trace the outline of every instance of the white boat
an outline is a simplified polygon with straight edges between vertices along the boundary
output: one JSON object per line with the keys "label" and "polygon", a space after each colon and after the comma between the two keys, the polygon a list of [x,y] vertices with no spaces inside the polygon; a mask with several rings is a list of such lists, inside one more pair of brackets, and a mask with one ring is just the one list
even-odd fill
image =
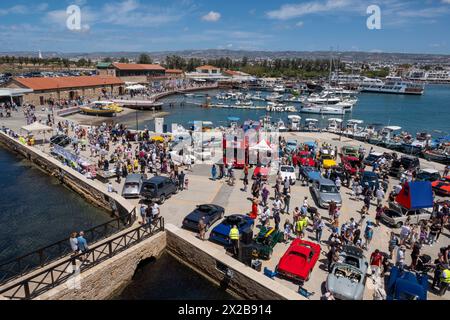
{"label": "white boat", "polygon": [[305,130],[310,131],[318,131],[318,120],[316,119],[308,118],[306,119],[305,120]]}
{"label": "white boat", "polygon": [[273,91],[275,92],[284,93],[286,90],[284,86],[280,85],[277,85],[273,87]]}
{"label": "white boat", "polygon": [[277,123],[277,128],[279,132],[284,132],[288,131],[287,127],[286,127],[284,122],[281,118]]}
{"label": "white boat", "polygon": [[347,121],[346,128],[343,133],[345,136],[352,137],[359,134],[359,133],[363,132],[363,128],[360,125],[364,123],[364,121],[355,119],[351,119]]}
{"label": "white boat", "polygon": [[281,94],[275,93],[273,94],[272,94],[266,97],[266,100],[269,101],[276,101],[282,98],[283,96]]}
{"label": "white boat", "polygon": [[292,131],[299,131],[300,129],[301,121],[301,117],[297,115],[290,115],[288,116],[289,124],[289,129]]}
{"label": "white boat", "polygon": [[327,132],[337,133],[341,131],[342,125],[343,120],[339,118],[331,118],[329,119],[328,120]]}
{"label": "white boat", "polygon": [[424,85],[415,83],[410,81],[406,81],[399,77],[386,77],[386,81],[382,81],[378,79],[374,79],[366,78],[361,82],[360,88],[361,92],[383,93],[398,94],[423,95],[424,91]]}
{"label": "white boat", "polygon": [[345,115],[345,111],[343,108],[327,106],[315,105],[306,105],[302,107],[301,108],[300,112],[305,113],[317,114],[328,115]]}

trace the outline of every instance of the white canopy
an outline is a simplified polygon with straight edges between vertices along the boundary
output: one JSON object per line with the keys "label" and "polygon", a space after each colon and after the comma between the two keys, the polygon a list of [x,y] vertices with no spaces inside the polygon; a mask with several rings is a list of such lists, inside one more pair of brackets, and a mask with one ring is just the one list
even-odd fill
{"label": "white canopy", "polygon": [[271,147],[269,146],[265,140],[263,140],[256,145],[250,148],[250,150],[255,151],[272,151]]}
{"label": "white canopy", "polygon": [[46,132],[51,131],[54,129],[50,127],[42,124],[38,122],[34,122],[34,123],[27,126],[24,126],[21,128],[29,133],[34,132]]}
{"label": "white canopy", "polygon": [[344,121],[342,119],[338,118],[331,118],[327,120],[330,122],[336,122],[341,123]]}
{"label": "white canopy", "polygon": [[395,131],[403,129],[401,128],[403,127],[395,126],[386,126],[385,129],[392,131]]}
{"label": "white canopy", "polygon": [[146,89],[146,87],[142,85],[138,84],[134,84],[136,85],[132,85],[125,88],[127,90],[142,90]]}

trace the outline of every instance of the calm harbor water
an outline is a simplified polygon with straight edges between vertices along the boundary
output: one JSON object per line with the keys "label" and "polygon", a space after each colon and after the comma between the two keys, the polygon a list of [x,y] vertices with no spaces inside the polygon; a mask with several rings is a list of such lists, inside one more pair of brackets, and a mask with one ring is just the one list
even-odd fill
{"label": "calm harbor water", "polygon": [[[365,125],[377,123],[383,125],[394,125],[401,126],[404,130],[414,134],[423,131],[428,131],[435,137],[443,136],[450,133],[450,85],[428,85],[423,96],[398,95],[363,93],[358,95],[359,101],[351,113],[346,114],[343,120],[354,119],[364,120]],[[171,123],[181,124],[187,128],[190,122],[196,120],[211,121],[216,125],[227,125],[227,117],[232,116],[239,117],[241,122],[249,119],[256,120],[265,115],[266,110],[226,109],[220,108],[206,109],[190,104],[181,107],[177,105],[172,108],[166,106],[164,110],[171,113],[165,119],[165,124],[171,129]],[[167,104],[171,102],[177,103],[183,101],[187,102],[204,103],[206,99],[200,97],[188,98],[183,95],[175,95],[161,100]],[[326,127],[328,118],[333,118],[337,116],[324,116],[300,113],[303,122],[306,118],[320,119],[320,126]],[[293,113],[270,113],[273,121],[278,121],[280,118],[287,122],[287,116]],[[149,129],[154,130],[154,121],[143,122]],[[213,97],[220,91],[214,90],[206,93]],[[268,102],[255,102],[256,105],[266,105]],[[226,104],[234,103],[229,101],[222,101]],[[212,103],[218,102],[214,97]],[[294,104],[299,109],[299,104]]]}
{"label": "calm harbor water", "polygon": [[0,263],[30,252],[68,237],[72,231],[79,231],[90,228],[103,223],[111,219],[109,214],[88,204],[78,195],[60,184],[58,180],[47,175],[22,158],[11,153],[0,147],[0,188],[1,192],[0,201]]}
{"label": "calm harbor water", "polygon": [[130,284],[123,290],[121,294],[114,298],[116,300],[183,300],[187,299],[192,300],[231,300],[235,299],[231,294],[214,285],[203,277],[192,270],[167,253],[163,253],[157,260],[149,262],[137,270]]}

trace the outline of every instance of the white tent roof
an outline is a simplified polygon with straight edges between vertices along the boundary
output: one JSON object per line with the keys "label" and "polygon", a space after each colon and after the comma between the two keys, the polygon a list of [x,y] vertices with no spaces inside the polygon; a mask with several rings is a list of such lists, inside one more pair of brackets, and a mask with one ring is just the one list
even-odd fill
{"label": "white tent roof", "polygon": [[256,145],[250,148],[250,150],[255,151],[272,151],[271,147],[269,146],[265,140],[263,140]]}
{"label": "white tent roof", "polygon": [[24,127],[20,128],[28,132],[49,131],[51,131],[54,129],[50,127],[42,124],[38,122],[34,122],[34,123],[27,126],[22,126]]}
{"label": "white tent roof", "polygon": [[142,85],[138,84],[134,84],[136,85],[133,85],[126,87],[126,90],[141,90],[146,89],[146,87]]}

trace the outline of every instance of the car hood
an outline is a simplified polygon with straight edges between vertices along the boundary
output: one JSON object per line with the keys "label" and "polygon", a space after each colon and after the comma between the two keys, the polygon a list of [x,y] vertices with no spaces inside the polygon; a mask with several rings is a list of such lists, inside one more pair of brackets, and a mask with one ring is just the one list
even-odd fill
{"label": "car hood", "polygon": [[338,203],[341,203],[342,201],[340,194],[321,193],[320,193],[320,197],[323,201],[328,202],[332,200]]}
{"label": "car hood", "polygon": [[186,220],[187,219],[194,222],[199,222],[202,217],[204,216],[206,221],[205,221],[206,223],[209,219],[209,216],[206,215],[202,212],[196,210],[190,213],[190,214],[186,216]]}
{"label": "car hood", "polygon": [[362,294],[363,288],[362,284],[350,281],[348,278],[342,277],[337,277],[333,274],[329,274],[327,278],[327,287],[329,291],[339,299],[348,300],[357,300],[362,299]]}

